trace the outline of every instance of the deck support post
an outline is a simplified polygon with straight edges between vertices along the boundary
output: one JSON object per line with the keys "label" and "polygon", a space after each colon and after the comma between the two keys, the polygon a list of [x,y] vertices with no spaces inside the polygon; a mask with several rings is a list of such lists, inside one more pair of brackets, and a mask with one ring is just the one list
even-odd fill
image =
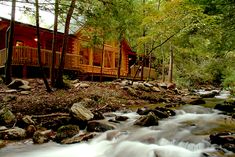
{"label": "deck support post", "polygon": [[26,64],[24,64],[22,70],[22,76],[24,79],[27,78],[27,68]]}

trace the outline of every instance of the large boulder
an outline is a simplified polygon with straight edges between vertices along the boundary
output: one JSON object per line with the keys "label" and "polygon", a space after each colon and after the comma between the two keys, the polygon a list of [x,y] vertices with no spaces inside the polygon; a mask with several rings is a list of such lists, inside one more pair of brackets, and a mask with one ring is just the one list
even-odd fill
{"label": "large boulder", "polygon": [[87,121],[91,120],[94,116],[91,111],[87,109],[83,106],[82,102],[78,103],[73,104],[72,108],[71,106],[71,115],[76,119],[82,121]]}
{"label": "large boulder", "polygon": [[27,86],[28,89],[29,85],[28,87],[29,83],[30,82],[20,79],[16,79],[12,81],[8,86],[8,88],[15,89],[20,89],[21,86]]}
{"label": "large boulder", "polygon": [[78,134],[80,130],[79,127],[80,126],[74,125],[68,125],[64,126],[61,126],[57,131],[56,138],[54,139],[58,142],[61,142],[63,139],[70,138]]}
{"label": "large boulder", "polygon": [[233,113],[235,108],[235,105],[219,104],[216,104],[214,108],[215,109],[226,112],[231,113]]}
{"label": "large boulder", "polygon": [[25,130],[21,128],[15,127],[16,128],[9,129],[2,131],[0,131],[0,137],[1,139],[10,140],[21,140],[25,138],[26,136],[26,132]]}
{"label": "large boulder", "polygon": [[150,112],[146,115],[144,115],[140,117],[140,118],[135,121],[134,125],[147,126],[159,125],[158,124],[158,120],[159,120],[157,116],[152,112]]}
{"label": "large boulder", "polygon": [[40,144],[47,143],[52,137],[53,135],[54,137],[54,132],[51,130],[46,130],[42,131],[36,131],[33,136],[33,142],[36,144]]}
{"label": "large boulder", "polygon": [[92,120],[94,121],[89,121],[87,125],[87,131],[92,132],[104,132],[108,130],[112,130],[116,128],[115,126],[107,122],[98,120]]}
{"label": "large boulder", "polygon": [[16,122],[16,118],[14,114],[7,108],[5,108],[5,107],[1,109],[0,112],[0,125],[8,125],[12,124]]}
{"label": "large boulder", "polygon": [[93,138],[93,137],[97,135],[96,133],[85,133],[87,134],[78,135],[80,136],[75,136],[71,138],[68,138],[61,141],[62,144],[68,144],[79,143],[83,141],[88,141],[88,140]]}
{"label": "large boulder", "polygon": [[218,133],[210,135],[210,140],[212,144],[216,144],[219,145],[228,150],[231,151],[235,152],[235,133],[232,133],[227,132],[223,133]]}
{"label": "large boulder", "polygon": [[184,96],[186,97],[182,97],[182,101],[187,104],[197,105],[204,104],[205,104],[205,102],[201,97],[197,96]]}
{"label": "large boulder", "polygon": [[125,121],[129,118],[126,116],[115,116],[115,120],[118,121]]}

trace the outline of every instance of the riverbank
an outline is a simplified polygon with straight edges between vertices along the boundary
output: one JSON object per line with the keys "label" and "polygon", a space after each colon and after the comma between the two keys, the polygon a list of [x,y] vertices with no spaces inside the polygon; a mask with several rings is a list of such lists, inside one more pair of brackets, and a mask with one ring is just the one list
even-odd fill
{"label": "riverbank", "polygon": [[[109,130],[115,129],[115,124],[126,121],[129,117],[115,116],[107,122],[102,121],[106,113],[118,111],[123,113],[128,112],[137,112],[141,117],[135,121],[135,125],[144,126],[153,126],[158,125],[158,121],[175,115],[175,109],[183,106],[187,104],[197,105],[206,103],[202,97],[198,96],[186,90],[178,90],[174,84],[167,84],[156,82],[134,82],[132,85],[128,80],[99,83],[97,82],[80,82],[77,80],[69,82],[70,88],[63,90],[56,90],[51,93],[46,93],[42,80],[24,80],[22,85],[8,87],[4,85],[0,85],[1,110],[0,115],[8,115],[5,120],[1,119],[0,130],[0,145],[4,146],[9,142],[16,140],[21,140],[27,138],[32,138],[35,143],[44,143],[50,140],[61,143],[75,143],[88,140],[97,135],[97,132],[103,132]],[[210,133],[230,132],[235,129],[235,124],[232,120],[219,121],[212,125],[219,125],[211,131],[203,133],[209,137]],[[203,97],[212,97],[219,93],[208,94]],[[82,131],[86,127],[86,132]],[[115,133],[110,136],[116,136]]]}

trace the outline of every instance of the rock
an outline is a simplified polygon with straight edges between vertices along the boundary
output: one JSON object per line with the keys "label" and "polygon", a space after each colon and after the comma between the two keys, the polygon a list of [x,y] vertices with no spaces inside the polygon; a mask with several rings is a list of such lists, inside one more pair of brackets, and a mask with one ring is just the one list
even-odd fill
{"label": "rock", "polygon": [[5,126],[0,126],[0,131],[8,130],[7,129],[7,127]]}
{"label": "rock", "polygon": [[115,119],[117,121],[127,121],[125,120],[130,119],[126,116],[116,116]]}
{"label": "rock", "polygon": [[73,117],[77,119],[82,121],[86,121],[91,120],[94,116],[91,111],[87,109],[84,107],[83,106],[81,102],[79,103],[72,104],[74,105],[71,107],[71,113]]}
{"label": "rock", "polygon": [[6,146],[6,143],[2,140],[0,140],[0,149]]}
{"label": "rock", "polygon": [[205,104],[205,102],[201,97],[197,96],[186,96],[182,98],[182,101],[187,104],[197,105],[201,104]]}
{"label": "rock", "polygon": [[24,95],[28,95],[32,92],[28,91],[21,91],[20,94]]}
{"label": "rock", "polygon": [[75,84],[79,83],[79,79],[76,79],[74,80],[70,83]]}
{"label": "rock", "polygon": [[6,90],[5,93],[17,93],[17,90],[15,89],[9,89],[11,90]]}
{"label": "rock", "polygon": [[140,117],[140,118],[135,121],[134,125],[147,126],[159,125],[158,124],[158,120],[159,120],[157,116],[152,112],[150,112],[146,115],[144,115]]}
{"label": "rock", "polygon": [[94,121],[89,121],[87,125],[87,131],[92,132],[104,132],[108,130],[111,130],[116,128],[115,126],[107,122],[102,121],[98,120],[92,120]]}
{"label": "rock", "polygon": [[167,85],[167,89],[170,89],[171,90],[176,88],[176,84],[174,83],[168,83]]}
{"label": "rock", "polygon": [[88,98],[84,98],[81,102],[84,107],[89,107],[87,108],[93,107],[94,107],[94,106],[96,103],[96,101],[92,99]]}
{"label": "rock", "polygon": [[145,82],[144,81],[144,85],[147,87],[153,87],[153,85],[149,83]]}
{"label": "rock", "polygon": [[162,107],[156,107],[155,110],[158,110],[165,113],[169,116],[175,116],[176,114],[174,110],[168,108]]}
{"label": "rock", "polygon": [[235,98],[229,98],[231,99],[227,99],[223,102],[228,105],[232,105],[235,106]]}
{"label": "rock", "polygon": [[150,87],[145,86],[144,83],[140,82],[134,82],[132,86],[134,89],[142,90],[147,92],[151,91]]}
{"label": "rock", "polygon": [[21,140],[25,138],[26,136],[26,132],[25,130],[21,128],[15,127],[16,128],[9,129],[2,131],[0,131],[0,137],[1,139],[10,140]]}
{"label": "rock", "polygon": [[150,109],[145,107],[141,108],[138,108],[136,112],[137,113],[140,115],[146,115],[153,110]]}
{"label": "rock", "polygon": [[220,145],[224,148],[231,151],[235,152],[235,133],[232,133],[227,132],[223,133],[218,133],[210,135],[210,140],[212,144],[215,144]]}
{"label": "rock", "polygon": [[163,82],[164,83],[157,83],[158,87],[160,87],[164,89],[167,89],[167,84]]}
{"label": "rock", "polygon": [[218,92],[214,91],[210,92],[208,92],[206,93],[200,94],[200,97],[205,98],[214,98],[217,94],[218,96]]}
{"label": "rock", "polygon": [[168,114],[159,110],[155,110],[157,109],[154,110],[150,112],[152,112],[156,115],[154,116],[157,116],[158,119],[168,118],[170,116]]}
{"label": "rock", "polygon": [[25,124],[30,125],[34,125],[35,123],[32,119],[32,117],[28,115],[27,115],[23,117],[22,120]]}
{"label": "rock", "polygon": [[70,138],[78,134],[80,130],[79,127],[80,126],[74,125],[68,125],[64,126],[61,126],[57,131],[56,138],[54,139],[58,142],[62,141],[63,139]]}
{"label": "rock", "polygon": [[74,86],[77,88],[86,88],[90,87],[90,85],[85,83],[76,83]]}
{"label": "rock", "polygon": [[6,108],[4,108],[0,110],[0,125],[8,125],[12,124],[16,122],[16,118],[14,114],[8,109]]}
{"label": "rock", "polygon": [[96,133],[88,133],[81,135],[72,137],[72,138],[65,139],[60,142],[63,144],[68,144],[79,143],[83,141],[89,141],[87,140],[91,139],[97,135]]}
{"label": "rock", "polygon": [[231,113],[233,113],[235,108],[235,104],[234,106],[232,105],[218,104],[216,104],[214,108],[215,109],[226,112]]}
{"label": "rock", "polygon": [[129,80],[125,80],[121,81],[120,85],[123,86],[127,86],[132,84],[133,83]]}
{"label": "rock", "polygon": [[152,91],[157,92],[161,92],[161,90],[157,87],[153,86],[155,87],[151,87]]}
{"label": "rock", "polygon": [[40,144],[47,143],[54,134],[55,133],[51,130],[47,130],[43,131],[36,131],[33,136],[33,142],[36,144]]}
{"label": "rock", "polygon": [[36,131],[37,130],[35,126],[33,125],[29,125],[26,129],[26,133],[27,137],[32,137]]}
{"label": "rock", "polygon": [[12,81],[8,86],[8,88],[15,89],[19,89],[20,86],[27,85],[29,84],[29,82],[21,79],[16,79]]}
{"label": "rock", "polygon": [[27,85],[23,84],[25,85],[19,86],[19,89],[26,91],[32,90],[30,89],[32,88],[28,85]]}
{"label": "rock", "polygon": [[129,95],[133,96],[137,96],[139,94],[137,94],[136,90],[130,87],[126,87],[125,90],[127,91]]}
{"label": "rock", "polygon": [[93,120],[100,120],[105,119],[104,115],[100,112],[98,111],[93,111],[92,114],[94,115]]}
{"label": "rock", "polygon": [[17,97],[14,95],[7,95],[3,97],[3,101],[5,102],[9,102],[15,100],[16,100]]}

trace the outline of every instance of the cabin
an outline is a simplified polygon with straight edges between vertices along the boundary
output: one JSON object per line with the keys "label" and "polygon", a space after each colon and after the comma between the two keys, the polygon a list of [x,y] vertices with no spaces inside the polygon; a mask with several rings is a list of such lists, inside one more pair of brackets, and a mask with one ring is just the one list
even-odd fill
{"label": "cabin", "polygon": [[[101,75],[107,79],[114,79],[117,75],[119,51],[119,44],[116,42],[105,43],[104,46],[88,46],[89,38],[81,33],[83,32],[79,30],[75,33],[69,35],[69,39],[68,46],[65,58],[65,73],[74,77],[78,77],[81,79],[92,80],[96,79]],[[12,61],[12,75],[18,77],[39,77],[38,70],[39,67],[37,57],[37,48],[36,27],[32,25],[19,22],[15,23],[13,54]],[[140,72],[137,65],[133,65],[136,59],[136,53],[132,51],[127,41],[123,39],[122,43],[121,68],[120,72],[121,78],[132,78],[135,74],[137,79],[140,78]],[[52,54],[51,47],[52,47],[53,31],[45,28],[40,28],[41,46],[41,60],[49,78]],[[8,45],[7,44],[10,20],[4,18],[0,18],[0,71],[2,74],[5,65]],[[58,68],[62,49],[63,33],[57,33],[56,58],[56,68]],[[144,66],[144,79],[150,78],[154,79],[156,78],[156,74],[155,70]]]}

